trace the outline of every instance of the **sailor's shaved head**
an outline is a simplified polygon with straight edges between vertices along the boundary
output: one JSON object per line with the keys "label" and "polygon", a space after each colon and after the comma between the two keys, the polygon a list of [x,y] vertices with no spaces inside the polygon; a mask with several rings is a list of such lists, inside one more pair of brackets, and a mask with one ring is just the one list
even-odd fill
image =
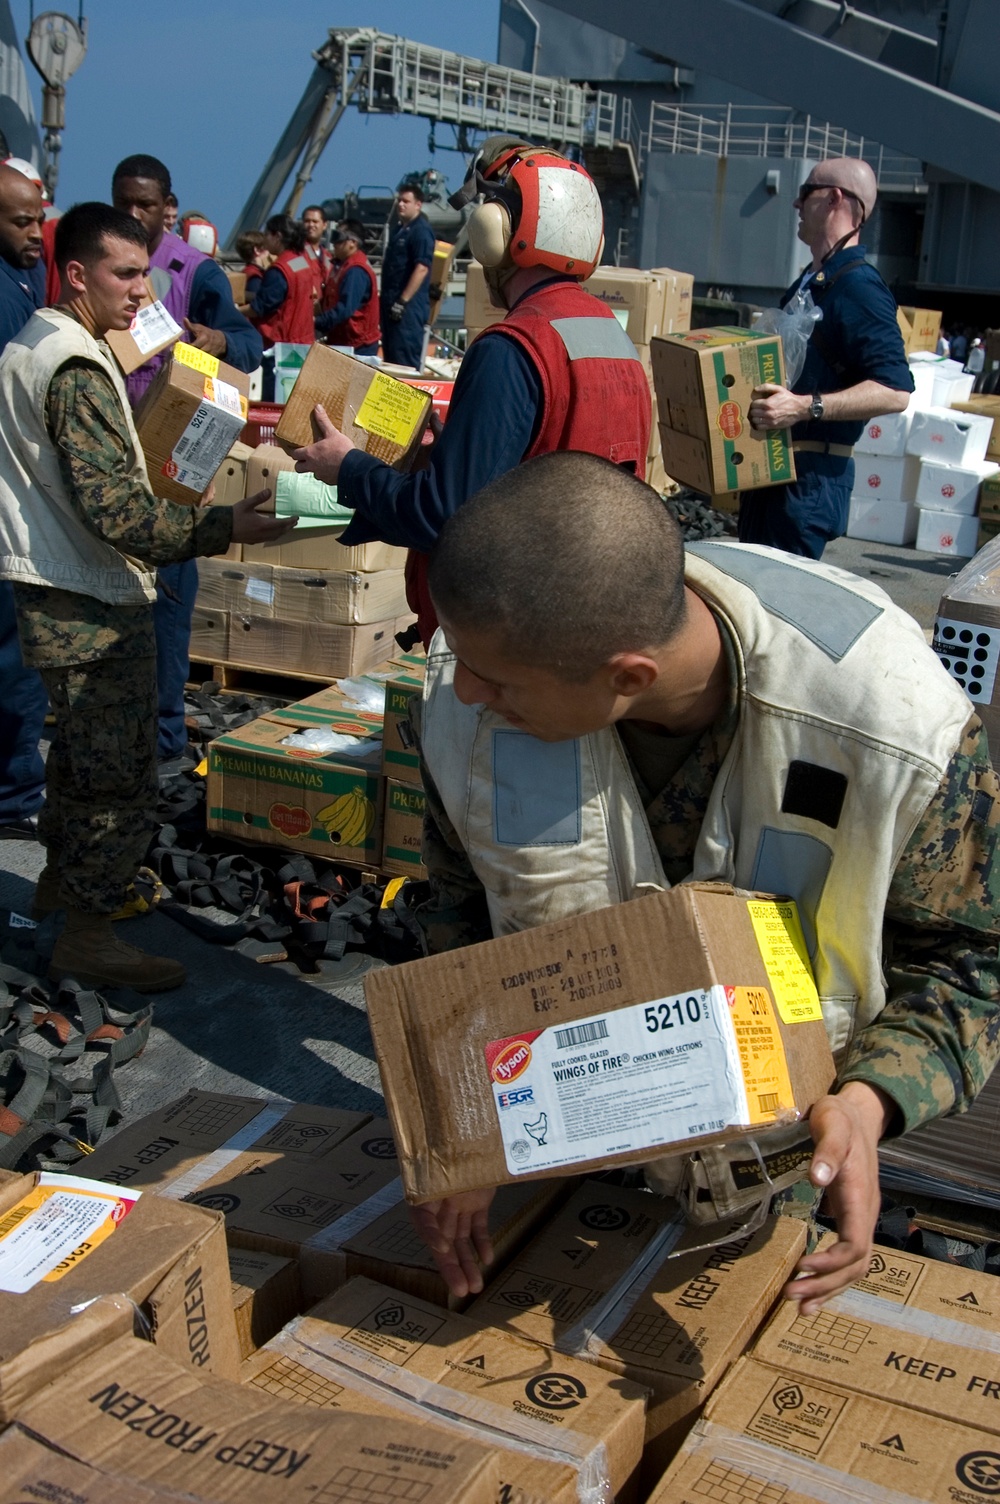
{"label": "sailor's shaved head", "polygon": [[855,222],[858,226],[869,219],[875,207],[877,196],[877,183],[874,171],[864,159],[842,157],[823,160],[811,170],[808,181],[839,188],[851,196]]}
{"label": "sailor's shaved head", "polygon": [[661,648],[682,627],[686,615],[682,541],[679,526],[653,490],[623,468],[584,453],[560,451],[518,465],[473,497],[448,521],[430,558],[428,584],[439,615],[452,627],[493,633],[510,661],[544,668],[571,682],[583,682],[617,653]]}

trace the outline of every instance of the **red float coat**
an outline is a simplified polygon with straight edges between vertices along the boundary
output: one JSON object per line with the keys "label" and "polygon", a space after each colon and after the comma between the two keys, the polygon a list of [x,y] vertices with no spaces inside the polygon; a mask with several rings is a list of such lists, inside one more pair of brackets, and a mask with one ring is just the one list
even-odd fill
{"label": "red float coat", "polygon": [[313,273],[311,263],[302,252],[285,249],[273,264],[281,270],[288,285],[288,295],[278,309],[256,323],[266,346],[279,342],[309,344],[315,341],[313,293]]}
{"label": "red float coat", "polygon": [[[649,385],[640,357],[611,310],[576,282],[559,281],[543,284],[523,298],[502,322],[483,330],[477,340],[512,338],[526,351],[539,376],[543,397],[536,437],[521,461],[556,451],[580,451],[623,465],[644,479],[652,415]],[[407,565],[407,597],[416,615],[423,643],[428,644],[437,624],[426,581],[428,555],[411,551]]]}
{"label": "red float coat", "polygon": [[366,272],[370,285],[370,297],[349,318],[326,333],[324,337],[331,345],[345,345],[355,349],[378,343],[380,335],[379,302],[377,280],[365,254],[359,249],[350,255],[344,262],[336,264],[327,281],[322,304],[324,311],[336,308],[341,282],[348,269],[358,267]]}

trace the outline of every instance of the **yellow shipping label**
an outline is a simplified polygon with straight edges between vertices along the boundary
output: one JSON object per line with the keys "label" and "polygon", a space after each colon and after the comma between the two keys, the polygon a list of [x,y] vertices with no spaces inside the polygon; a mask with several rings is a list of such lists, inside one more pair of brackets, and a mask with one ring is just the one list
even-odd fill
{"label": "yellow shipping label", "polygon": [[780,902],[750,900],[748,907],[757,942],[770,980],[781,1020],[787,1024],[822,1020],[822,1012],[795,903],[791,900]]}
{"label": "yellow shipping label", "polygon": [[752,1126],[772,1122],[784,1111],[794,1111],[795,1103],[779,1026],[768,993],[762,988],[735,987],[726,989],[742,1067],[749,1111],[748,1121]]}
{"label": "yellow shipping label", "polygon": [[187,342],[181,341],[174,346],[173,354],[176,361],[206,376],[213,378],[219,376],[220,364],[219,359]]}
{"label": "yellow shipping label", "polygon": [[0,1218],[0,1291],[19,1294],[27,1292],[40,1282],[56,1282],[111,1235],[130,1211],[142,1193],[91,1180],[44,1172],[31,1192]]}
{"label": "yellow shipping label", "polygon": [[404,448],[410,443],[426,407],[427,395],[377,371],[357,413],[355,424],[375,436],[388,440]]}

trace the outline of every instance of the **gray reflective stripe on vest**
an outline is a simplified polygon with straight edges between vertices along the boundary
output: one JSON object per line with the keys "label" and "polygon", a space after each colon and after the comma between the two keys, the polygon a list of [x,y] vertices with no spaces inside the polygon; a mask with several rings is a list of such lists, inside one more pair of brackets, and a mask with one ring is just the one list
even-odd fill
{"label": "gray reflective stripe on vest", "polygon": [[770,553],[757,552],[745,545],[713,542],[688,545],[687,550],[753,591],[763,607],[773,615],[795,627],[834,661],[840,661],[863,634],[883,614],[884,608],[855,593],[848,588]]}
{"label": "gray reflective stripe on vest", "polygon": [[640,360],[638,352],[616,318],[588,316],[551,320],[551,326],[560,337],[566,349],[570,361],[593,358],[631,360]]}
{"label": "gray reflective stripe on vest", "polygon": [[309,264],[307,260],[304,256],[298,256],[289,261],[288,265],[289,269],[296,272],[309,269]]}

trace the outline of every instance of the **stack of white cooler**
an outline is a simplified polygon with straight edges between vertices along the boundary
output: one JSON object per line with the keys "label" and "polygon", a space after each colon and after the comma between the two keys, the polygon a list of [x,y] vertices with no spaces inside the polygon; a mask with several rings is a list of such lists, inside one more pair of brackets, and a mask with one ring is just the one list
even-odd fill
{"label": "stack of white cooler", "polygon": [[983,481],[1000,469],[995,463],[984,461],[994,425],[991,418],[952,410],[951,404],[969,400],[974,377],[963,375],[960,363],[920,353],[909,358],[916,388],[906,411],[870,420],[855,448],[855,480],[847,532],[849,537],[898,545],[912,544],[924,552],[969,557],[977,551],[979,490]]}

